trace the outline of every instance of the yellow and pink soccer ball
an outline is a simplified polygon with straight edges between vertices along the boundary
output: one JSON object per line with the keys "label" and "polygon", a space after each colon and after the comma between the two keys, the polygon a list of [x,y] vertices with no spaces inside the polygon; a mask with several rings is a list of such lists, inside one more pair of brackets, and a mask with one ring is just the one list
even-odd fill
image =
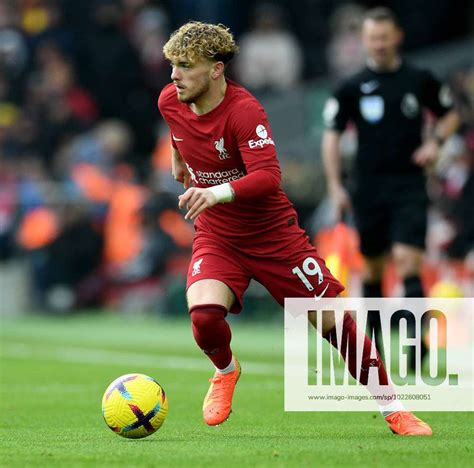
{"label": "yellow and pink soccer ball", "polygon": [[114,380],[105,391],[102,401],[102,412],[105,422],[112,431],[121,436],[134,439],[146,437],[154,433],[162,426],[168,411],[168,402],[165,392],[159,383],[153,378],[143,374],[134,373],[121,376]]}

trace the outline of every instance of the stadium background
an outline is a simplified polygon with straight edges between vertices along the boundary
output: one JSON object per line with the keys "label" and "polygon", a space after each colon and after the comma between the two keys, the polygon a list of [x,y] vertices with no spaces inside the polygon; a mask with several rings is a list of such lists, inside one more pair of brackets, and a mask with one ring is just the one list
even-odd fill
{"label": "stadium background", "polygon": [[[170,177],[168,135],[155,104],[158,92],[169,80],[170,70],[160,51],[170,32],[189,18],[228,24],[241,44],[241,53],[228,73],[253,91],[266,106],[278,147],[286,189],[299,212],[301,223],[315,238],[325,256],[330,255],[333,243],[331,212],[325,194],[319,150],[324,100],[335,82],[357,69],[365,59],[357,36],[362,12],[377,2],[306,1],[298,2],[202,1],[102,0],[87,1],[3,0],[0,4],[0,268],[2,308],[7,313],[35,310],[70,312],[75,309],[108,307],[135,313],[139,311],[178,313],[184,307],[182,288],[193,231],[177,210],[176,197],[183,188]],[[457,281],[464,293],[473,295],[473,182],[474,120],[472,106],[474,98],[473,39],[469,37],[474,25],[472,2],[436,0],[428,9],[423,1],[400,1],[384,2],[397,12],[406,30],[404,49],[414,62],[427,67],[452,84],[464,122],[459,134],[446,143],[440,163],[431,176],[430,191],[433,200],[425,281],[428,289],[439,280]],[[360,259],[354,250],[343,255],[343,267],[350,267],[350,294],[357,294]],[[354,150],[354,135],[348,132],[342,148],[348,165]],[[263,292],[253,284],[246,313],[251,315]],[[388,294],[397,294],[397,280],[388,270],[385,288]]]}

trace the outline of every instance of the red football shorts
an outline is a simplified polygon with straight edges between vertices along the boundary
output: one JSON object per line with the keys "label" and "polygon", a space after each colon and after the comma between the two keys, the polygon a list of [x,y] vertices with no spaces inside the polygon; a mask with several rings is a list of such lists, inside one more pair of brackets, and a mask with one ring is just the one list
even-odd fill
{"label": "red football shorts", "polygon": [[302,230],[297,228],[293,237],[276,243],[268,242],[256,242],[247,246],[231,244],[206,232],[198,232],[194,240],[192,257],[188,271],[187,280],[187,288],[197,281],[204,279],[216,279],[226,284],[234,293],[236,300],[231,308],[230,312],[237,313],[241,312],[243,295],[252,279],[260,283],[266,288],[279,304],[283,306],[285,297],[336,297],[344,288],[341,283],[333,277],[322,258],[319,257],[316,250]]}

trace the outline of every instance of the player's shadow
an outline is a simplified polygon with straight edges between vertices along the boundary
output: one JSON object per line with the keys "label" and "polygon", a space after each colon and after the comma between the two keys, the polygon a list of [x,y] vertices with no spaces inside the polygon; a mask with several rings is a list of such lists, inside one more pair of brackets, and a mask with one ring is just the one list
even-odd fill
{"label": "player's shadow", "polygon": [[183,438],[164,438],[157,437],[153,438],[133,439],[128,439],[124,442],[129,443],[134,443],[138,444],[147,443],[171,443],[184,442],[188,440],[189,439]]}

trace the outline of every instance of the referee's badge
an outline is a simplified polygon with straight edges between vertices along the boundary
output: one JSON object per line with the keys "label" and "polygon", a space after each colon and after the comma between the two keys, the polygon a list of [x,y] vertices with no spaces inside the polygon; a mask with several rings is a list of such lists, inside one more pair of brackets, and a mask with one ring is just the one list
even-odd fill
{"label": "referee's badge", "polygon": [[384,114],[384,101],[382,96],[361,96],[359,103],[360,112],[364,119],[370,123],[375,123],[379,122],[382,118]]}
{"label": "referee's badge", "polygon": [[448,85],[444,85],[440,88],[439,95],[439,101],[443,107],[447,108],[451,107],[454,103],[452,94],[450,89]]}
{"label": "referee's badge", "polygon": [[413,118],[418,115],[420,110],[420,106],[417,98],[413,93],[408,93],[403,96],[401,103],[401,109],[404,115],[408,118]]}
{"label": "referee's badge", "polygon": [[335,127],[336,122],[335,120],[340,108],[339,103],[337,99],[331,96],[326,102],[323,112],[323,118],[325,125],[329,128]]}

